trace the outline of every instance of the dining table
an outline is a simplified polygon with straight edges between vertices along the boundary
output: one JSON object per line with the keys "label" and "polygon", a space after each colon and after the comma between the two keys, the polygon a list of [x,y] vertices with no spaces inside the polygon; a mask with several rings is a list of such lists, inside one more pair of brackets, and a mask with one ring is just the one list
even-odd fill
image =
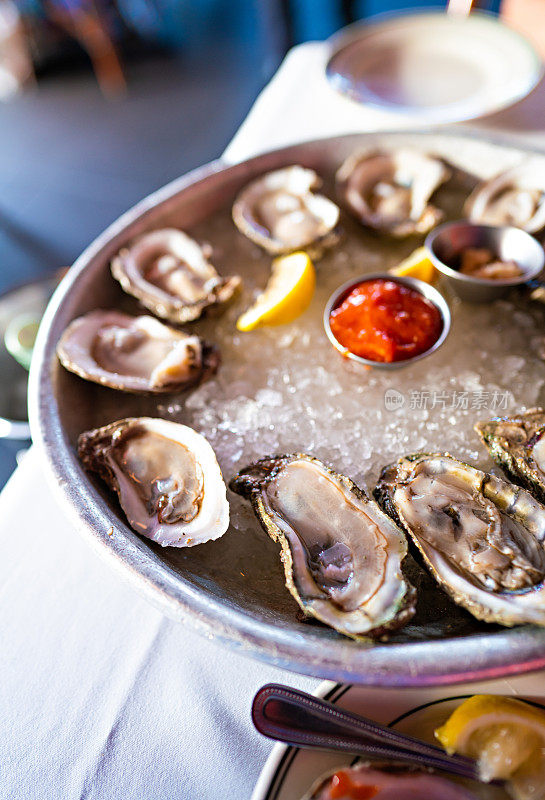
{"label": "dining table", "polygon": [[[249,712],[254,694],[266,682],[284,683],[309,691],[317,690],[319,678],[292,673],[216,642],[208,630],[204,636],[190,618],[183,623],[168,619],[127,583],[76,530],[59,501],[42,453],[35,444],[23,457],[0,497],[0,725],[4,742],[0,768],[0,797],[12,800],[111,800],[159,800],[249,798],[272,745],[254,730]],[[345,133],[425,127],[417,115],[401,115],[361,105],[337,94],[324,77],[329,44],[314,41],[292,48],[222,156],[224,163],[234,163],[264,151],[297,142]],[[454,128],[545,150],[545,85],[542,81],[528,97],[499,113]]]}

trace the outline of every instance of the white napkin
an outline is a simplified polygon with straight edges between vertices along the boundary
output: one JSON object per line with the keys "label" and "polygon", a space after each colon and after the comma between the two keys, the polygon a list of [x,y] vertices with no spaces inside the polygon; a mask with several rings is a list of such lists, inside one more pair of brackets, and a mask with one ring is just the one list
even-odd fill
{"label": "white napkin", "polygon": [[[26,456],[0,498],[0,727],[4,749],[0,761],[0,797],[12,800],[98,800],[155,800],[248,798],[271,745],[254,731],[249,716],[251,698],[262,683],[279,680],[313,691],[319,682],[249,660],[194,634],[187,627],[166,620],[104,565],[68,523],[45,482],[41,456],[34,447]],[[256,104],[224,156],[231,162],[286,143],[343,132],[399,126],[398,118],[361,108],[333,93],[320,75],[326,52],[325,45],[313,43],[293,49]],[[538,128],[539,117],[522,114]]]}
{"label": "white napkin", "polygon": [[224,153],[224,159],[231,162],[237,162],[267,150],[279,148],[297,142],[346,133],[414,127],[416,123],[411,119],[357,104],[335,92],[326,79],[325,74],[328,52],[325,42],[310,42],[291,49],[273,79],[265,88],[259,96],[245,121]]}

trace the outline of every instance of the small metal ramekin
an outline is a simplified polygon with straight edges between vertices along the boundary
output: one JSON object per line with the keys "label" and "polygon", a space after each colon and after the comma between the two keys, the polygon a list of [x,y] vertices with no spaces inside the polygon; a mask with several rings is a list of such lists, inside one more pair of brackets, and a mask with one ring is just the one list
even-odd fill
{"label": "small metal ramekin", "polygon": [[[327,303],[324,312],[323,320],[325,332],[332,345],[345,357],[362,365],[390,370],[407,366],[435,352],[445,340],[449,332],[451,323],[451,316],[449,306],[441,293],[431,285],[414,278],[394,276],[386,272],[377,272],[362,275],[345,283],[332,294]],[[380,362],[364,358],[351,352],[337,340],[331,329],[330,322],[330,315],[333,310],[340,305],[352,290],[361,283],[376,279],[381,279],[391,281],[410,288],[416,291],[435,305],[440,312],[443,326],[439,337],[429,349],[417,355],[407,359],[393,362]]]}
{"label": "small metal ramekin", "polygon": [[[453,291],[463,300],[476,303],[492,301],[506,294],[511,288],[525,284],[536,277],[542,271],[545,261],[545,254],[542,246],[532,235],[516,227],[484,225],[464,221],[443,223],[428,234],[425,244],[434,265],[446,278]],[[479,278],[463,274],[448,265],[455,262],[458,255],[467,248],[486,248],[501,260],[514,260],[524,272],[521,276],[505,280],[495,280]]]}

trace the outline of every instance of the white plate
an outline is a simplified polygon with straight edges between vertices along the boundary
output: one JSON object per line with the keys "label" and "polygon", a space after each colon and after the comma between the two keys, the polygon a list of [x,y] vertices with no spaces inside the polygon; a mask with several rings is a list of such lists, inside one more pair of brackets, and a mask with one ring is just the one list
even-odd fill
{"label": "white plate", "polygon": [[359,102],[418,119],[422,123],[444,123],[476,118],[508,106],[527,95],[537,84],[543,72],[543,65],[537,53],[526,39],[489,14],[473,13],[468,17],[446,14],[442,12],[427,12],[397,16],[374,24],[357,23],[331,38],[332,54],[326,69],[328,79],[338,91]]}
{"label": "white plate", "polygon": [[[541,672],[530,676],[469,684],[457,687],[388,690],[335,683],[327,681],[320,685],[315,694],[328,700],[338,706],[392,727],[404,733],[434,743],[433,730],[445,720],[459,703],[468,696],[480,693],[508,695],[522,697],[545,707],[544,680],[545,674]],[[300,800],[319,777],[330,770],[353,763],[358,760],[349,755],[308,750],[277,744],[273,749],[262,771],[250,800]],[[503,791],[483,786],[481,792],[483,800],[509,800]]]}

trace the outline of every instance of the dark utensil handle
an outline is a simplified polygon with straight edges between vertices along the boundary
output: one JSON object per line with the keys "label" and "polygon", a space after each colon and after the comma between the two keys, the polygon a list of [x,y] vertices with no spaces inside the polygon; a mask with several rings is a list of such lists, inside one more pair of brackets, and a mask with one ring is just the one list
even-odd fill
{"label": "dark utensil handle", "polygon": [[401,734],[355,714],[339,709],[334,705],[306,693],[282,685],[268,684],[258,691],[252,704],[252,720],[258,731],[268,737],[299,747],[338,750],[377,759],[397,760],[444,770],[468,778],[479,779],[474,760],[461,756],[448,756],[442,749]]}

